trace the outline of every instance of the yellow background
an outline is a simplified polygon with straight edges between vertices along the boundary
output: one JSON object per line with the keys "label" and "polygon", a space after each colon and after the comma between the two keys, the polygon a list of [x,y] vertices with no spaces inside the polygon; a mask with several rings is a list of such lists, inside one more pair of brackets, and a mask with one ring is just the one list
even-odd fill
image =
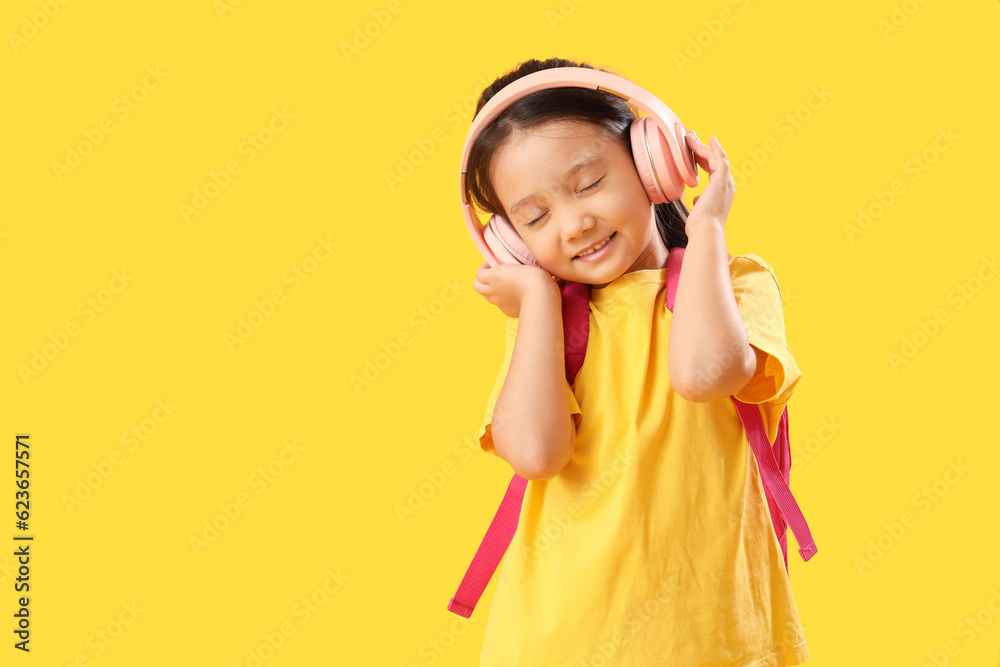
{"label": "yellow background", "polygon": [[[503,352],[503,315],[471,289],[481,258],[466,231],[457,193],[459,157],[477,97],[485,84],[526,58],[570,57],[615,70],[658,96],[706,141],[715,134],[728,152],[738,187],[726,229],[730,254],[757,253],[773,266],[783,289],[788,342],[804,375],[790,404],[794,489],[820,552],[803,564],[789,535],[790,575],[814,665],[994,665],[1000,652],[1000,599],[996,333],[1000,280],[987,270],[998,249],[997,2],[655,3],[632,9],[596,0],[498,3],[371,2],[363,3],[147,3],[13,0],[0,11],[4,141],[0,250],[4,312],[0,521],[0,663],[51,665],[477,665],[495,577],[469,622],[445,610],[506,488],[511,469],[479,450],[475,437]],[[31,434],[31,653],[14,650],[14,439]],[[55,167],[103,125],[113,127],[69,172]],[[239,344],[226,345],[243,319],[258,323]],[[852,239],[860,208],[879,214]],[[945,475],[952,461],[968,468],[960,478]],[[208,191],[203,211],[182,214]],[[376,362],[368,385],[351,384]],[[402,160],[414,168],[394,185]]]}

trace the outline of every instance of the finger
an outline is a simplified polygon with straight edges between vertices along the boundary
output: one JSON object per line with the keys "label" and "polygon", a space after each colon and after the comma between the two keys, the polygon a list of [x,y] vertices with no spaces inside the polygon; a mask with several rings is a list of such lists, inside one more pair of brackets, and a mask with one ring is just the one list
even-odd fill
{"label": "finger", "polygon": [[685,135],[689,147],[694,151],[700,155],[706,155],[710,153],[711,149],[700,141],[692,130]]}
{"label": "finger", "polygon": [[714,143],[714,149],[721,155],[723,159],[727,159],[727,154],[718,141],[717,137],[713,136],[710,141]]}
{"label": "finger", "polygon": [[476,278],[481,281],[485,283],[488,279],[491,268],[485,261],[476,271]]}
{"label": "finger", "polygon": [[701,143],[693,133],[690,133],[686,136],[688,145],[694,152],[696,163],[700,166],[707,172],[710,171],[710,164],[711,148]]}
{"label": "finger", "polygon": [[480,266],[476,273],[473,285],[477,292],[484,294],[489,290],[491,270],[484,262],[484,265]]}
{"label": "finger", "polygon": [[716,136],[710,137],[709,148],[712,154],[713,165],[715,169],[721,168],[722,164],[726,157],[724,151],[723,152]]}
{"label": "finger", "polygon": [[717,169],[721,172],[728,172],[730,168],[727,155],[716,137],[712,137],[714,155],[717,161]]}

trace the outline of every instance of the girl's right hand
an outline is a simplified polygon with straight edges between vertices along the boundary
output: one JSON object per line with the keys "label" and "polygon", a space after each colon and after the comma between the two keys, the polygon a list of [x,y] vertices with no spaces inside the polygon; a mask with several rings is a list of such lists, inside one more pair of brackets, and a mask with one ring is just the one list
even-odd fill
{"label": "girl's right hand", "polygon": [[497,306],[507,317],[518,318],[523,296],[531,291],[553,290],[561,298],[558,285],[548,272],[538,266],[515,264],[502,264],[491,268],[485,261],[477,270],[473,286],[474,290],[481,295],[490,303]]}

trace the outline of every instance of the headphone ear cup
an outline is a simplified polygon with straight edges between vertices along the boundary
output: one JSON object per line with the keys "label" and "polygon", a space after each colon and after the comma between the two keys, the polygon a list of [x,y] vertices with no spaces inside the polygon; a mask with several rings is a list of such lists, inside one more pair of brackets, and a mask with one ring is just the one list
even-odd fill
{"label": "headphone ear cup", "polygon": [[695,163],[693,153],[684,142],[685,129],[682,123],[676,122],[674,128],[678,145],[682,147],[682,154],[675,159],[670,147],[657,124],[647,116],[634,119],[630,127],[630,137],[632,152],[637,172],[651,202],[657,204],[673,201],[681,198],[684,192],[686,180],[693,188],[698,182],[698,173]]}
{"label": "headphone ear cup", "polygon": [[526,264],[542,267],[509,222],[499,215],[493,214],[483,230],[484,240],[502,264]]}

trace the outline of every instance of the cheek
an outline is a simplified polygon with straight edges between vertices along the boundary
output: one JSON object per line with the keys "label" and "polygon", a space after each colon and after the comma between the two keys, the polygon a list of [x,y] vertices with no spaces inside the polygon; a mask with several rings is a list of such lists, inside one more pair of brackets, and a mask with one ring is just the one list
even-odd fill
{"label": "cheek", "polygon": [[634,191],[630,193],[626,207],[629,213],[629,218],[640,222],[644,225],[650,220],[653,213],[652,204],[640,182],[637,186]]}
{"label": "cheek", "polygon": [[548,229],[531,234],[530,241],[525,239],[525,235],[521,235],[521,239],[528,248],[531,253],[538,259],[543,259],[551,255],[553,251],[553,241],[549,237]]}
{"label": "cheek", "polygon": [[535,240],[539,251],[536,256],[543,256],[550,258],[561,255],[561,247],[562,241],[557,231],[554,231],[554,225],[548,225],[546,230]]}
{"label": "cheek", "polygon": [[617,218],[620,224],[627,220],[638,219],[645,217],[649,206],[649,201],[641,187],[639,189],[625,188],[615,193],[613,199],[608,202],[609,213],[611,213]]}
{"label": "cheek", "polygon": [[649,201],[638,175],[633,172],[631,175],[622,175],[616,178],[612,188],[607,190],[609,204],[620,213],[634,214],[636,210],[649,205]]}

